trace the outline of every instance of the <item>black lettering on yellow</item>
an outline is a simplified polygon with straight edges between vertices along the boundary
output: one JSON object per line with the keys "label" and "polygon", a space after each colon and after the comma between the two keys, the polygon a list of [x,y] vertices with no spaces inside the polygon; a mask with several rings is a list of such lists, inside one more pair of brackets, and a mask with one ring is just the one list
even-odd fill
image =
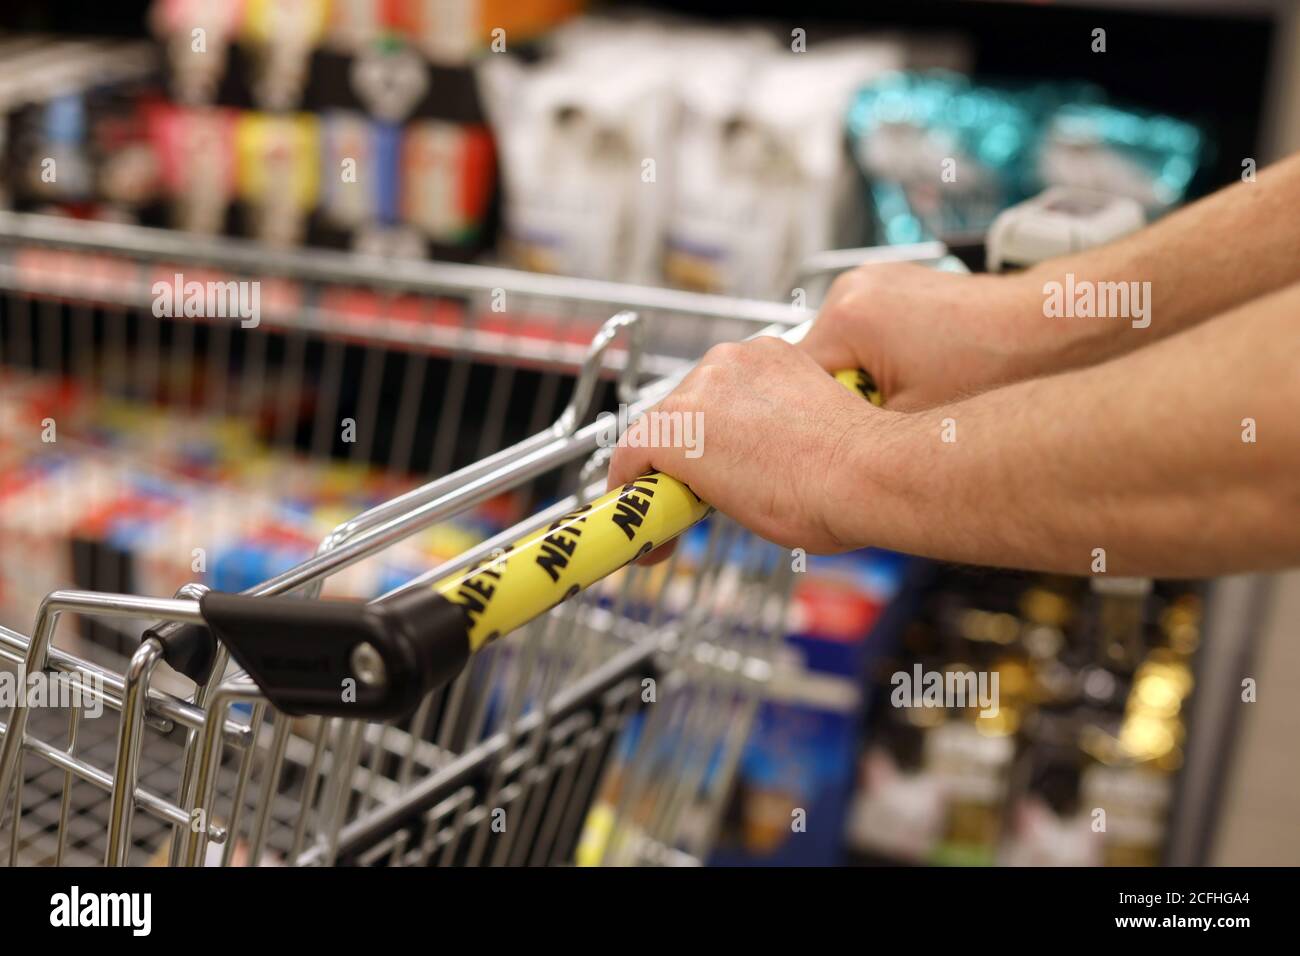
{"label": "black lettering on yellow", "polygon": [[456,602],[462,609],[468,626],[473,627],[477,619],[486,609],[486,602],[478,597],[462,583],[456,594]]}
{"label": "black lettering on yellow", "polygon": [[619,497],[616,501],[612,521],[625,535],[629,541],[633,540],[650,509],[658,479],[652,476],[643,476],[623,486]]}
{"label": "black lettering on yellow", "polygon": [[552,536],[548,536],[541,545],[536,561],[537,565],[546,571],[552,582],[558,581],[561,572],[568,566],[569,557],[572,553],[571,549],[566,552],[558,549],[552,541]]}
{"label": "black lettering on yellow", "polygon": [[486,609],[488,603],[497,591],[496,583],[502,578],[505,565],[504,556],[512,547],[506,547],[492,557],[471,569],[469,574],[458,586],[454,601],[461,607],[469,627],[473,627],[477,619]]}
{"label": "black lettering on yellow", "polygon": [[[583,505],[573,511],[566,514],[558,519],[549,526],[548,531],[553,531],[562,527],[570,523],[579,522],[584,522],[587,517],[587,512],[591,510],[592,505]],[[571,533],[576,534],[580,534],[580,529],[576,528],[571,529]]]}
{"label": "black lettering on yellow", "polygon": [[491,599],[496,589],[495,585],[477,578],[472,578],[467,580],[463,583],[462,587],[470,590],[481,596],[485,601]]}
{"label": "black lettering on yellow", "polygon": [[883,397],[878,386],[870,374],[862,370],[858,370],[854,384],[859,393],[873,404],[879,406],[883,404]]}
{"label": "black lettering on yellow", "polygon": [[577,538],[581,536],[580,524],[586,521],[591,505],[585,505],[557,520],[548,529],[549,533],[542,540],[536,562],[548,575],[553,582],[558,581],[560,574],[567,566],[577,547]]}

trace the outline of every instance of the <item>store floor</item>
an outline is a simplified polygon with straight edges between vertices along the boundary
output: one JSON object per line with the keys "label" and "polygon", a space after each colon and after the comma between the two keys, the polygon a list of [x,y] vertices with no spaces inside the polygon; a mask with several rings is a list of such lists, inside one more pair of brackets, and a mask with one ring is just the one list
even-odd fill
{"label": "store floor", "polygon": [[1241,737],[1224,796],[1223,817],[1211,862],[1220,865],[1300,865],[1300,762],[1296,761],[1300,753],[1300,570],[1278,578],[1271,615],[1261,636],[1253,670],[1257,685],[1257,696],[1241,726]]}

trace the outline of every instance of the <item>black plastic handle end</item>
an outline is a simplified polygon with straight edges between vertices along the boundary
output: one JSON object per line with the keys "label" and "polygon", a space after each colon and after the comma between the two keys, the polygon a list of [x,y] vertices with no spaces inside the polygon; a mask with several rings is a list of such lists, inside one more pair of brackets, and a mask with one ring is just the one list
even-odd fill
{"label": "black plastic handle end", "polygon": [[163,648],[163,659],[173,669],[201,685],[205,685],[212,676],[211,671],[216,658],[217,642],[215,637],[206,626],[195,624],[164,624],[147,629],[142,636],[143,640],[156,639]]}
{"label": "black plastic handle end", "polygon": [[199,603],[206,622],[275,707],[292,715],[315,715],[378,719],[400,718],[412,712],[426,693],[452,679],[468,660],[469,646],[463,610],[431,590],[423,587],[379,603],[315,600],[286,597],[258,597],[209,591]]}

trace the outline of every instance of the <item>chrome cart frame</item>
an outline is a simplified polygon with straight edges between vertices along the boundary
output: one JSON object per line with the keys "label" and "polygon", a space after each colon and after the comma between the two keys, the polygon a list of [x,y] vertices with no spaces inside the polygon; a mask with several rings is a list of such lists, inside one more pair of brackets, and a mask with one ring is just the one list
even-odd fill
{"label": "chrome cart frame", "polygon": [[[0,627],[0,661],[32,674],[61,675],[118,718],[115,727],[97,728],[82,706],[41,710],[17,701],[0,728],[0,846],[14,863],[302,864],[692,863],[705,857],[781,633],[790,572],[771,548],[722,519],[713,519],[701,554],[656,568],[629,567],[488,649],[450,685],[425,696],[410,719],[394,724],[278,712],[221,646],[186,689],[162,663],[200,616],[201,584],[185,585],[170,599],[59,588],[43,600],[29,635]],[[282,334],[288,344],[277,366],[263,343],[242,343],[235,389],[234,322],[209,331],[205,361],[211,388],[196,403],[204,415],[272,405],[271,435],[290,436],[308,336],[325,342],[319,405],[306,443],[318,460],[327,460],[338,404],[328,405],[345,376],[342,341],[364,348],[358,415],[374,417],[389,372],[379,349],[405,355],[388,468],[397,473],[423,471],[411,456],[430,354],[450,359],[429,471],[439,476],[367,510],[326,533],[315,554],[245,593],[319,598],[325,581],[420,532],[547,475],[564,472],[572,493],[391,593],[470,567],[522,533],[546,526],[603,488],[599,425],[591,420],[601,382],[613,377],[632,415],[653,405],[713,343],[794,328],[809,314],[791,306],[470,266],[376,260],[339,253],[270,252],[252,244],[136,228],[0,214],[0,276],[8,316],[40,334],[71,329],[76,342],[23,341],[22,364],[86,379],[97,389],[169,396],[191,407],[187,382],[167,381],[166,356],[198,369],[190,320],[174,319],[168,344],[148,315],[156,277],[181,268],[264,285],[261,335]],[[58,624],[69,617],[154,623],[124,664],[98,662],[56,646]],[[500,448],[516,367],[539,368],[546,397],[535,400],[534,419],[558,403],[566,376],[574,385],[554,422]],[[471,462],[454,468],[468,370],[479,363],[491,368],[486,413]],[[816,274],[873,258],[934,260],[942,247],[850,251],[848,261],[814,266]],[[456,322],[410,312],[460,303]],[[95,357],[100,337],[112,343],[116,321],[118,353]],[[130,349],[122,324],[127,313],[140,319]],[[357,288],[374,294],[358,312],[347,305]],[[536,315],[546,315],[549,332],[536,333]],[[364,682],[368,662],[353,667]]]}

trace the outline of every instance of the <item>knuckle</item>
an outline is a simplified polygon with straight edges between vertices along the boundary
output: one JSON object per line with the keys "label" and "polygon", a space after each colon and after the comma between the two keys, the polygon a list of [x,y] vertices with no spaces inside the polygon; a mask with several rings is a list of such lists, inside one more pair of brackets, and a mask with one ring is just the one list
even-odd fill
{"label": "knuckle", "polygon": [[719,364],[700,364],[690,375],[665,401],[671,399],[680,404],[685,397],[693,396],[696,388],[707,390],[717,386],[724,376],[723,367]]}
{"label": "knuckle", "polygon": [[703,358],[703,363],[705,367],[720,365],[731,364],[741,360],[744,352],[743,348],[739,343],[727,342],[712,346],[705,354]]}
{"label": "knuckle", "polygon": [[677,412],[691,410],[699,407],[709,390],[709,383],[716,381],[716,367],[714,370],[702,369],[698,382],[684,383],[658,403],[655,410],[662,412]]}
{"label": "knuckle", "polygon": [[853,297],[862,289],[868,286],[872,280],[867,266],[859,266],[841,273],[833,280],[826,293],[826,304],[831,305],[844,299]]}
{"label": "knuckle", "polygon": [[913,264],[905,262],[877,262],[859,264],[852,271],[857,283],[860,288],[877,288],[886,286],[898,279],[901,274],[905,275],[917,268]]}
{"label": "knuckle", "polygon": [[659,402],[653,411],[669,413],[680,410],[688,399],[688,396],[679,391],[675,391]]}
{"label": "knuckle", "polygon": [[836,296],[827,295],[827,304],[842,317],[846,317],[871,300],[887,286],[887,266],[879,264],[864,264],[857,267],[841,275],[832,288],[843,283]]}
{"label": "knuckle", "polygon": [[846,292],[832,297],[828,297],[816,317],[813,328],[818,334],[822,334],[831,329],[837,329],[841,327],[852,313],[853,309],[851,305],[852,296]]}

